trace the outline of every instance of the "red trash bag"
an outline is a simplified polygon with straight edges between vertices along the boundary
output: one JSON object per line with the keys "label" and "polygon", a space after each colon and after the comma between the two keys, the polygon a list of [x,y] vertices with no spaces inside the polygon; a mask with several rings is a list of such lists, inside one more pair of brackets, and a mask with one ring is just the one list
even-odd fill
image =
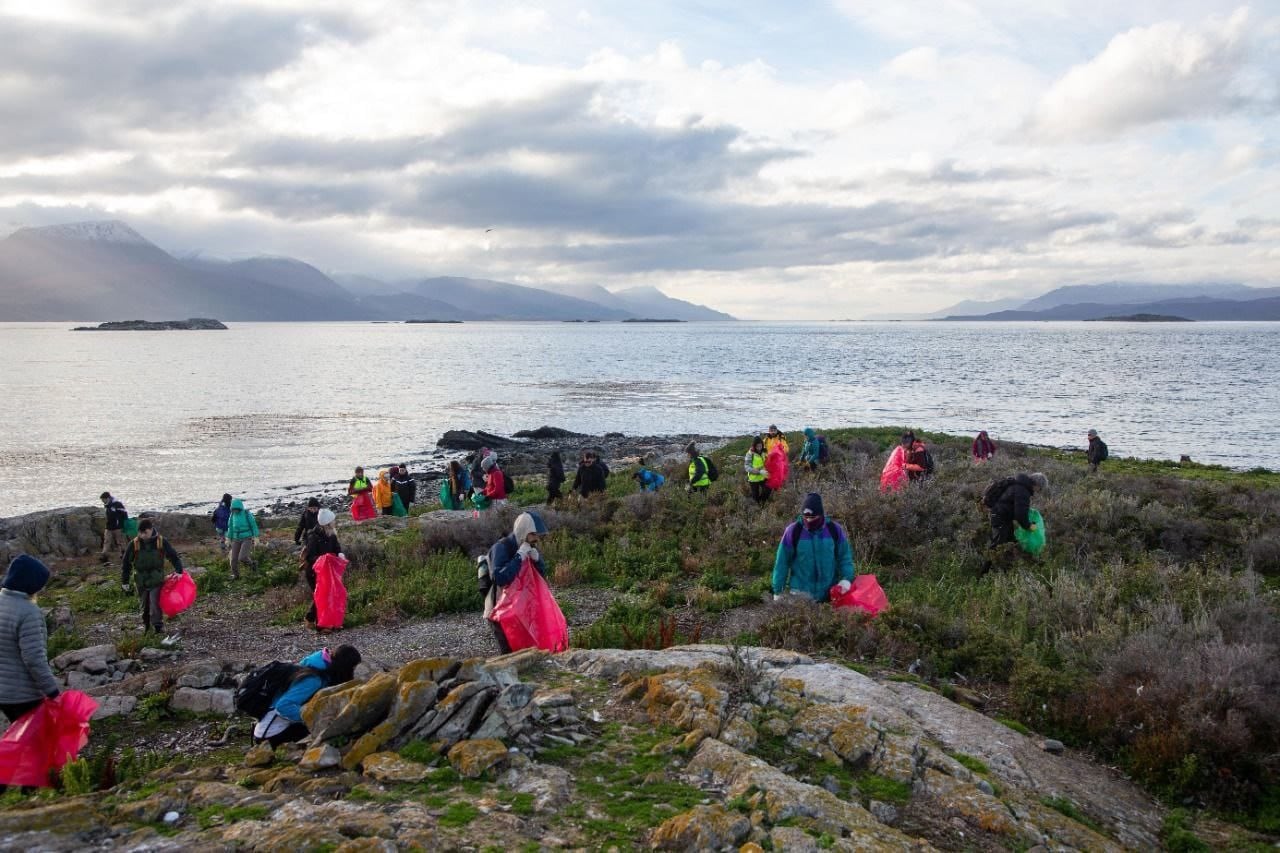
{"label": "red trash bag", "polygon": [[860,575],[855,578],[848,593],[840,596],[838,585],[831,587],[829,594],[832,606],[836,608],[852,608],[864,611],[874,617],[889,607],[887,597],[874,575]]}
{"label": "red trash bag", "polygon": [[316,585],[313,595],[317,613],[316,628],[341,628],[344,622],[347,600],[347,593],[342,577],[348,564],[347,560],[337,555],[325,554],[316,561],[313,567],[316,577]]}
{"label": "red trash bag", "polygon": [[900,444],[892,452],[883,469],[880,481],[880,492],[898,491],[908,483],[909,477],[906,468],[906,451]]}
{"label": "red trash bag", "polygon": [[781,444],[775,444],[767,456],[765,461],[766,477],[766,485],[772,492],[780,489],[786,482],[789,472],[789,462],[786,454],[782,449]]}
{"label": "red trash bag", "polygon": [[550,589],[530,558],[526,558],[515,581],[503,589],[502,597],[489,616],[490,620],[500,625],[513,652],[534,646],[549,652],[559,652],[568,649],[568,633],[566,620]]}
{"label": "red trash bag", "polygon": [[188,572],[172,574],[166,578],[159,592],[159,605],[164,615],[171,618],[185,611],[195,602],[197,595],[197,586]]}
{"label": "red trash bag", "polygon": [[374,505],[373,500],[370,493],[366,492],[356,495],[353,499],[350,511],[353,519],[357,522],[374,518],[378,515]]}
{"label": "red trash bag", "polygon": [[66,690],[55,699],[45,701],[9,726],[0,741],[0,785],[47,787],[51,785],[50,775],[75,757],[88,740],[90,718],[99,705],[96,701],[78,690]]}

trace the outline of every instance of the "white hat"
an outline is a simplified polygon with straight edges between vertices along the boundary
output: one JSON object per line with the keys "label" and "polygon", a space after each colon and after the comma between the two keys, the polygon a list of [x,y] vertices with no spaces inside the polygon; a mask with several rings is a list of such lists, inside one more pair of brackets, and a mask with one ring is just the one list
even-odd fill
{"label": "white hat", "polygon": [[326,508],[322,508],[317,515],[317,523],[322,526],[327,526],[334,523],[335,519],[335,515],[333,511]]}

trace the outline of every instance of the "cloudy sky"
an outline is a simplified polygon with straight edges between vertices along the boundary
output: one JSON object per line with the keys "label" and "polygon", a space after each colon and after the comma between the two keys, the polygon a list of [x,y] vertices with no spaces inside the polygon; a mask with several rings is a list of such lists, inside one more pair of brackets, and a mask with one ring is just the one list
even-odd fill
{"label": "cloudy sky", "polygon": [[1226,280],[1280,285],[1280,0],[1238,6],[1207,0],[839,0],[781,3],[762,0],[528,3],[289,0],[250,3],[0,0],[0,229],[104,217],[123,218],[167,251],[224,256],[291,254],[332,272],[480,276],[531,284],[649,285],[747,317],[827,318],[937,309],[960,300],[1028,296],[1071,282]]}

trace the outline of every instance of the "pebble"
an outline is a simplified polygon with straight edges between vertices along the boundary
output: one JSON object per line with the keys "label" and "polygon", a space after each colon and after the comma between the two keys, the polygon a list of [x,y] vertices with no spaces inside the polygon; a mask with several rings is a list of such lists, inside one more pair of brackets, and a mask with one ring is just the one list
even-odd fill
{"label": "pebble", "polygon": [[172,825],[178,822],[181,816],[177,811],[167,811],[163,817],[163,822],[168,825]]}

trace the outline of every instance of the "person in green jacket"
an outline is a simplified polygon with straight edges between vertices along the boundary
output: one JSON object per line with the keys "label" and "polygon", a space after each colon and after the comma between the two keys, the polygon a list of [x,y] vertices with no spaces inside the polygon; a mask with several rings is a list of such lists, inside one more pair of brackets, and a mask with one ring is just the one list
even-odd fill
{"label": "person in green jacket", "polygon": [[151,518],[145,518],[139,521],[139,534],[125,548],[122,566],[122,590],[128,595],[132,580],[141,601],[141,614],[144,633],[151,628],[158,635],[163,632],[163,613],[159,604],[159,593],[165,579],[165,564],[166,560],[172,565],[175,572],[181,574],[183,569],[180,557],[171,544],[158,533]]}
{"label": "person in green jacket", "polygon": [[787,526],[777,549],[772,577],[772,589],[775,601],[787,592],[805,595],[818,602],[828,602],[831,587],[838,585],[840,594],[846,593],[851,587],[855,572],[851,545],[845,531],[841,525],[826,518],[822,497],[817,493],[809,493],[804,500],[801,518]]}
{"label": "person in green jacket", "polygon": [[798,466],[811,471],[816,470],[819,463],[821,446],[815,430],[811,427],[806,427],[803,431],[805,439],[796,461]]}
{"label": "person in green jacket", "polygon": [[752,498],[759,504],[763,504],[769,497],[771,492],[766,484],[767,474],[765,466],[766,457],[765,440],[763,436],[756,435],[750,448],[745,454],[743,464]]}
{"label": "person in green jacket", "polygon": [[252,549],[256,544],[260,533],[255,517],[251,512],[246,511],[242,500],[237,498],[232,501],[231,512],[225,537],[229,547],[231,575],[233,579],[240,579],[239,565],[242,560],[249,568],[253,568]]}

